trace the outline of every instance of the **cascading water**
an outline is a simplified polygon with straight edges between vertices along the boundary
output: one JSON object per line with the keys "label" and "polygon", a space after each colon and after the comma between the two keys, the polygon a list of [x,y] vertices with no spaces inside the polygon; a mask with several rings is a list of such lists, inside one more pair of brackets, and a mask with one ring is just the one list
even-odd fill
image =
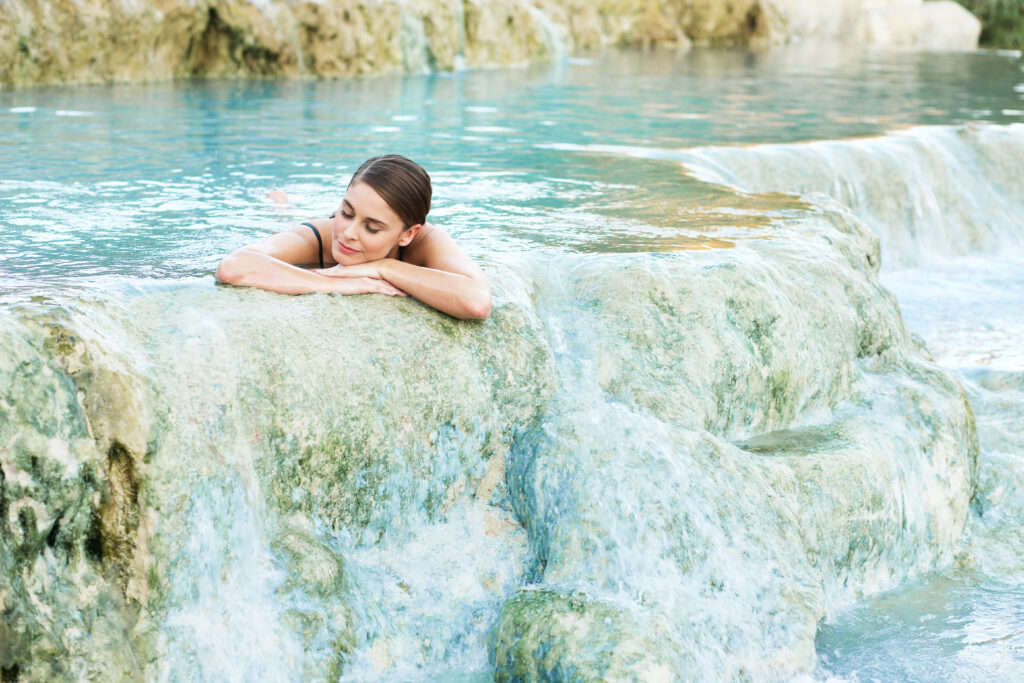
{"label": "cascading water", "polygon": [[1019,208],[1024,200],[1024,191],[1014,179],[1021,169],[1019,160],[1024,158],[1024,131],[1021,123],[1003,127],[924,127],[866,140],[816,142],[797,145],[765,145],[738,150],[717,148],[689,150],[682,155],[698,177],[713,182],[733,184],[750,191],[818,192],[829,195],[854,212],[881,237],[886,266],[892,268],[972,253],[1022,248]]}
{"label": "cascading water", "polygon": [[[1003,55],[896,56],[876,53],[827,53],[808,68],[809,46],[761,53],[697,50],[686,56],[611,54],[538,69],[334,83],[188,84],[0,94],[0,297],[0,449],[0,669],[24,678],[447,680],[703,679],[1009,677],[1019,675],[1021,545],[1014,532],[1024,474],[1020,256],[1024,127],[1013,123],[1020,59]],[[365,155],[385,151],[405,152],[431,170],[437,194],[432,220],[447,227],[483,265],[494,287],[495,311],[483,325],[453,321],[408,299],[280,295],[213,285],[212,267],[232,248],[335,207],[348,176]],[[275,186],[289,190],[295,205],[274,209],[261,196]],[[892,93],[928,93],[909,103]]]}
{"label": "cascading water", "polygon": [[745,149],[710,147],[684,150],[675,155],[696,177],[750,191],[796,192],[815,202],[813,193],[827,194],[867,223],[881,239],[885,269],[882,280],[897,296],[909,327],[921,335],[938,363],[953,370],[965,387],[978,422],[981,450],[979,481],[966,538],[955,568],[914,582],[902,593],[884,595],[824,628],[818,640],[825,669],[857,678],[890,677],[913,679],[1011,679],[1021,676],[1024,629],[1017,604],[1024,591],[1019,575],[1023,554],[1014,523],[1024,512],[1018,489],[1024,469],[1024,431],[1020,426],[1024,411],[1024,279],[1024,198],[1018,178],[1024,176],[1024,125],[919,127],[872,139],[753,146]]}

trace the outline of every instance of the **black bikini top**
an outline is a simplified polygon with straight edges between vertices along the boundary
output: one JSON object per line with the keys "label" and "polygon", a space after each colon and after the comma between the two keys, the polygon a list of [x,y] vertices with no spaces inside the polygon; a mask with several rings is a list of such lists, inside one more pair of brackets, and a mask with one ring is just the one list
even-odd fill
{"label": "black bikini top", "polygon": [[322,238],[317,228],[312,224],[308,222],[304,222],[300,225],[308,226],[313,232],[316,237],[318,245],[318,256],[320,269],[324,269]]}

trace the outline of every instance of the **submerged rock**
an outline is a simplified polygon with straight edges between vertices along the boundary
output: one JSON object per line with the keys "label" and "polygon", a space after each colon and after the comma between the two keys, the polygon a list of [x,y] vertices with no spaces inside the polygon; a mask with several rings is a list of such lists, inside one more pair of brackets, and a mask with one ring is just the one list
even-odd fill
{"label": "submerged rock", "polygon": [[611,603],[590,599],[583,594],[564,594],[546,590],[524,590],[505,603],[498,626],[492,634],[490,646],[495,662],[495,681],[555,680],[590,681],[632,680],[654,683],[667,683],[679,679],[679,671],[693,671],[686,654],[674,648],[679,639],[667,622],[654,622],[645,614],[637,614]]}
{"label": "submerged rock", "polygon": [[532,582],[506,604],[490,638],[496,676],[503,680],[594,680],[644,678],[639,671],[671,671],[669,678],[776,680],[813,667],[816,625],[833,608],[951,559],[967,517],[977,466],[977,435],[964,392],[949,373],[923,357],[903,327],[896,302],[877,282],[877,247],[853,216],[826,214],[787,223],[785,233],[738,243],[735,249],[648,257],[583,258],[561,273],[573,303],[547,322],[572,340],[562,354],[593,369],[532,432],[520,439],[507,468],[514,509],[528,531],[535,559]]}

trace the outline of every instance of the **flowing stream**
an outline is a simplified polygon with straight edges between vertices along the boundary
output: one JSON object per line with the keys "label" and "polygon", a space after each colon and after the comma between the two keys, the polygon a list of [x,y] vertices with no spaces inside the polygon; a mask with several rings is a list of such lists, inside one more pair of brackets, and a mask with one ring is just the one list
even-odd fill
{"label": "flowing stream", "polygon": [[[433,680],[1008,680],[1024,677],[1024,544],[1016,526],[1024,514],[1024,63],[1019,54],[907,54],[800,45],[762,51],[610,52],[530,68],[332,82],[192,82],[131,86],[41,88],[0,94],[0,536],[0,669],[31,678]],[[336,208],[350,174],[366,156],[392,151],[409,155],[430,171],[436,192],[430,219],[449,230],[490,275],[496,308],[486,324],[458,323],[407,299],[281,295],[216,285],[211,273],[229,250]],[[289,192],[286,206],[264,199],[272,188]]]}

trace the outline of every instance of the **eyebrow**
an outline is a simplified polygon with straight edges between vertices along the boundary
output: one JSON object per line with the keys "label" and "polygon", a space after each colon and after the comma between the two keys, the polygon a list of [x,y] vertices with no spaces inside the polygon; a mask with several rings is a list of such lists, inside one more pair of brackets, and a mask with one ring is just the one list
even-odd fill
{"label": "eyebrow", "polygon": [[[370,217],[365,217],[366,222],[377,224],[383,227],[388,227],[387,223],[381,220]],[[343,206],[347,205],[349,213],[354,213],[355,209],[347,199],[343,199]]]}

